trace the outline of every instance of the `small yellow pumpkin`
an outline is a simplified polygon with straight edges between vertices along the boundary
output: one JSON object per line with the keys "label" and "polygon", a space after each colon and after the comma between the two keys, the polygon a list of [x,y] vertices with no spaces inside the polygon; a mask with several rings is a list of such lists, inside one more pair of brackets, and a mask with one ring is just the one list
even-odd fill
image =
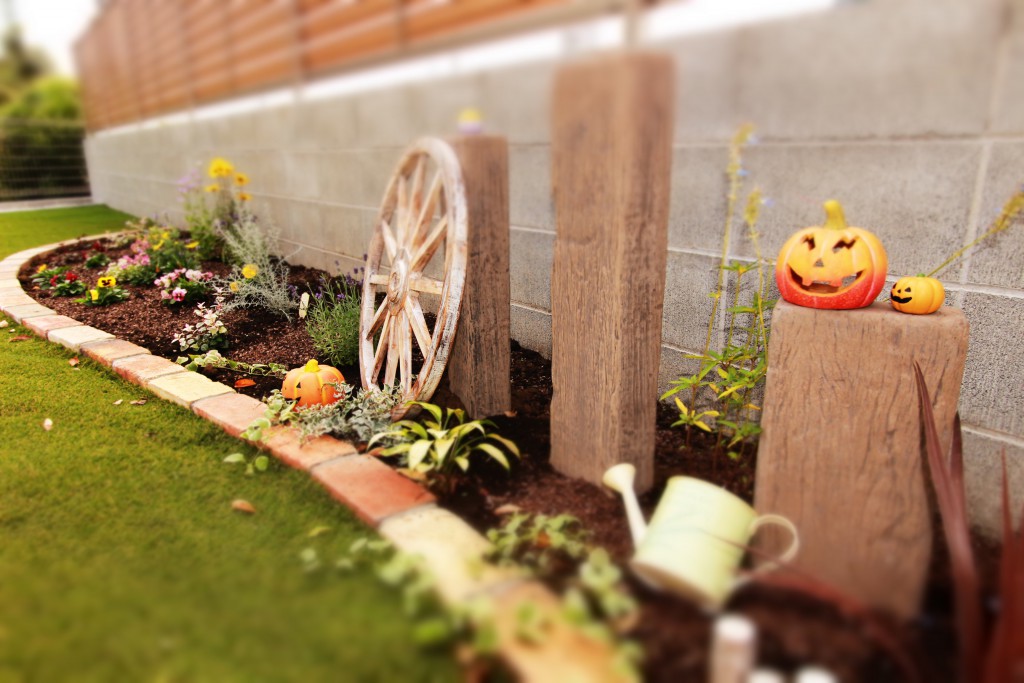
{"label": "small yellow pumpkin", "polygon": [[326,405],[338,401],[341,397],[341,393],[337,391],[333,384],[344,384],[344,378],[341,372],[332,366],[321,365],[314,359],[307,362],[304,367],[291,370],[287,373],[282,386],[282,395],[288,399],[298,399],[298,407],[304,407],[315,405]]}
{"label": "small yellow pumpkin", "polygon": [[890,298],[893,308],[901,312],[911,314],[929,314],[938,310],[944,303],[945,293],[943,285],[938,279],[922,275],[903,277],[896,281],[890,293]]}

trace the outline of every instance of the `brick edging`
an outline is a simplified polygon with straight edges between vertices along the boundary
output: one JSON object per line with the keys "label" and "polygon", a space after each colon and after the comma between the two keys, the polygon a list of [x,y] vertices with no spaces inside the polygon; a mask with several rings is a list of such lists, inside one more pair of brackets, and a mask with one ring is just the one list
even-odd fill
{"label": "brick edging", "polygon": [[[612,665],[610,650],[564,622],[558,598],[537,582],[509,570],[481,566],[481,559],[489,544],[486,539],[455,514],[436,505],[436,498],[430,491],[371,456],[360,455],[353,444],[325,435],[302,443],[298,428],[275,426],[264,442],[249,442],[292,467],[307,471],[338,501],[402,551],[421,555],[436,579],[438,591],[449,605],[487,594],[495,600],[495,617],[502,657],[524,681],[623,681]],[[23,290],[16,274],[31,258],[64,246],[120,234],[104,233],[21,251],[0,260],[0,310],[43,339],[83,354],[125,379],[216,424],[231,436],[244,440],[241,434],[252,421],[264,415],[266,404],[152,353],[147,349],[58,313],[38,303]],[[543,644],[526,646],[519,640],[517,614],[527,601],[549,617],[551,631]]]}

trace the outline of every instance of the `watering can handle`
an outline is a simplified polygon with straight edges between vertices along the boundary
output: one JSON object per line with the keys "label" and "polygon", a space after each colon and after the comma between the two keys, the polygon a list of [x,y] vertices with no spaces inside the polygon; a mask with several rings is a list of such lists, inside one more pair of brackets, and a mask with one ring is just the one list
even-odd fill
{"label": "watering can handle", "polygon": [[791,543],[785,551],[775,559],[768,561],[749,572],[748,576],[759,574],[775,570],[782,564],[789,563],[796,555],[800,547],[800,541],[798,532],[792,521],[782,515],[774,514],[763,514],[754,519],[751,523],[749,533],[751,538],[762,527],[768,525],[776,525],[784,528],[791,534]]}

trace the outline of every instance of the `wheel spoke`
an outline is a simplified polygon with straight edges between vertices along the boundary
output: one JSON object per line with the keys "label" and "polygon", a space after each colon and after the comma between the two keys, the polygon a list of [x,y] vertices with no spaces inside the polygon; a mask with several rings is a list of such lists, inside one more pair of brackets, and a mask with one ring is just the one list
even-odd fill
{"label": "wheel spoke", "polygon": [[411,324],[418,345],[424,358],[427,358],[431,343],[431,335],[428,327],[421,307],[419,303],[418,298],[411,296],[406,299],[405,306],[406,312]]}
{"label": "wheel spoke", "polygon": [[398,183],[398,197],[395,211],[396,223],[396,232],[395,237],[399,245],[405,245],[407,239],[410,216],[408,188],[405,176],[399,176]]}
{"label": "wheel spoke", "polygon": [[379,273],[375,273],[370,276],[370,283],[373,285],[387,286],[389,283],[389,276]]}
{"label": "wheel spoke", "polygon": [[398,330],[401,380],[401,385],[404,393],[410,390],[412,382],[412,364],[411,355],[412,349],[411,328],[408,316],[403,309],[399,314],[399,326]]}
{"label": "wheel spoke", "polygon": [[434,177],[424,203],[417,213],[417,217],[412,229],[412,238],[410,242],[414,248],[418,249],[422,243],[420,237],[425,227],[434,215],[437,203],[443,187],[443,176],[439,170]]}
{"label": "wheel spoke", "polygon": [[383,324],[388,308],[388,302],[386,298],[385,299],[375,313],[368,330],[367,337],[371,336]]}
{"label": "wheel spoke", "polygon": [[385,250],[387,253],[390,263],[393,263],[397,255],[397,246],[396,239],[387,221],[382,219],[381,224],[381,231],[385,244]]}
{"label": "wheel spoke", "polygon": [[438,295],[442,294],[443,282],[434,278],[421,275],[409,278],[409,289],[414,291]]}
{"label": "wheel spoke", "polygon": [[447,220],[447,216],[443,216],[439,221],[425,241],[419,246],[412,260],[411,271],[416,272],[422,271],[433,257],[442,239],[446,234],[448,225]]}
{"label": "wheel spoke", "polygon": [[[412,176],[412,185],[410,198],[409,215],[410,220],[418,218],[424,201],[423,192],[426,169],[427,156],[421,155],[418,160]],[[413,245],[418,224],[418,221],[412,225],[407,237],[407,242]]]}
{"label": "wheel spoke", "polygon": [[375,383],[379,377],[385,354],[387,350],[391,326],[391,316],[386,316],[382,327],[378,346],[375,352],[373,370],[370,376],[371,381]]}
{"label": "wheel spoke", "polygon": [[391,317],[392,324],[390,325],[387,343],[387,361],[385,370],[384,383],[393,387],[398,363],[398,351],[397,346],[398,340],[397,327],[397,323],[393,317]]}

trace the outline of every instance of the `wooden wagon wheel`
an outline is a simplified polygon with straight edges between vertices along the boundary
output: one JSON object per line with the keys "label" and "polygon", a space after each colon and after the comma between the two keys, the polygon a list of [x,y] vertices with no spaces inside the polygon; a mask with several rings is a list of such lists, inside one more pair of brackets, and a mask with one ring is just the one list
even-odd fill
{"label": "wooden wagon wheel", "polygon": [[[448,144],[436,138],[422,138],[407,149],[390,180],[382,202],[366,258],[360,322],[360,374],[364,389],[384,385],[401,386],[403,403],[392,412],[394,420],[407,413],[406,401],[430,399],[445,368],[456,330],[465,279],[467,218],[464,184],[457,156]],[[443,253],[443,280],[427,274],[438,253]],[[432,331],[423,309],[437,311]],[[413,341],[423,359],[416,368]]]}

